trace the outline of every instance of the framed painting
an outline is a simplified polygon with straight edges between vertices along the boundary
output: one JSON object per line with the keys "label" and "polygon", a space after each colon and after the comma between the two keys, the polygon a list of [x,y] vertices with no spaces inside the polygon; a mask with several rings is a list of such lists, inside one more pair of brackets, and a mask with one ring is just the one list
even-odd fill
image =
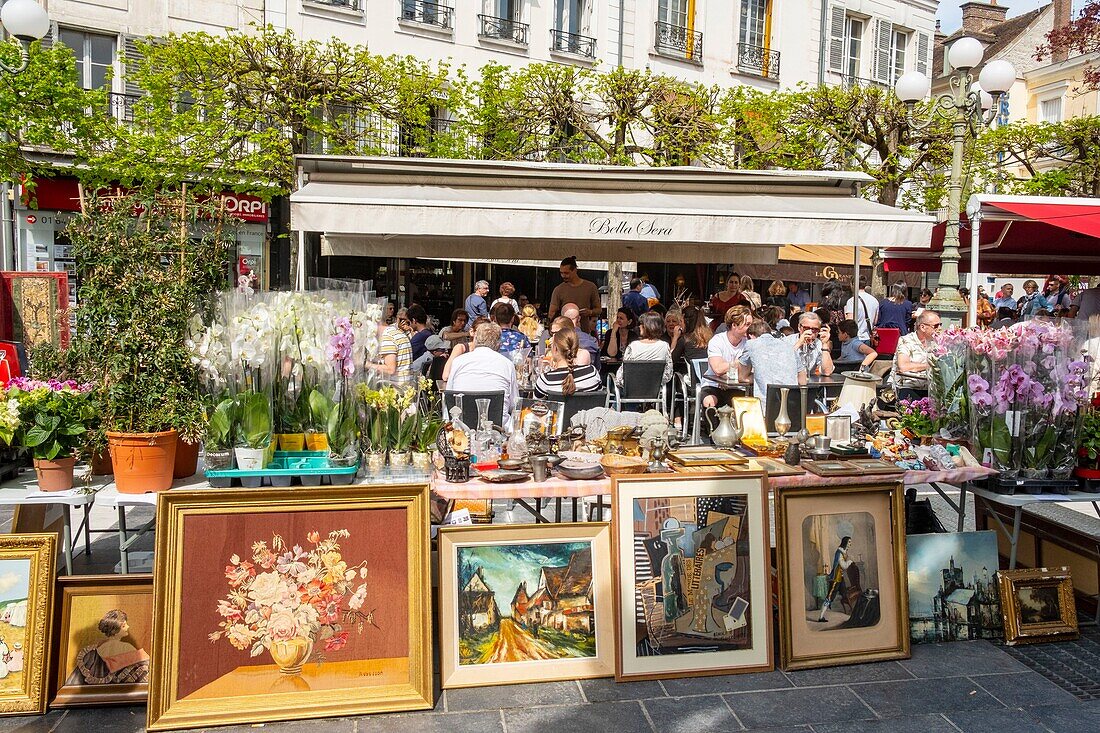
{"label": "framed painting", "polygon": [[44,714],[46,710],[47,682],[56,546],[56,534],[21,534],[0,536],[0,715]]}
{"label": "framed painting", "polygon": [[1069,567],[1054,568],[1021,569],[999,571],[1000,596],[1004,619],[1005,643],[1009,645],[1075,639],[1079,635],[1072,581]]}
{"label": "framed painting", "polygon": [[899,468],[897,465],[881,459],[869,458],[847,458],[846,461],[849,465],[865,474],[900,474],[904,473],[904,469]]}
{"label": "framed painting", "polygon": [[837,477],[858,475],[861,471],[852,466],[848,461],[840,460],[811,460],[802,462],[800,465],[810,472],[822,477]]}
{"label": "framed painting", "polygon": [[773,669],[770,576],[770,542],[766,475],[721,473],[624,477],[612,478],[612,553],[615,564],[614,591],[616,626],[616,680],[649,679],[765,671]]}
{"label": "framed painting", "polygon": [[995,530],[906,535],[910,639],[916,643],[1001,638],[1003,625],[997,576],[999,558]]}
{"label": "framed painting", "polygon": [[441,676],[443,688],[605,677],[613,675],[614,631],[611,591],[610,529],[606,523],[579,523],[575,524],[444,528],[439,531]]}
{"label": "framed painting", "polygon": [[805,470],[796,466],[790,466],[782,461],[771,458],[759,457],[748,459],[746,463],[738,466],[731,467],[734,472],[742,472],[763,471],[769,477],[793,476],[805,474]]}
{"label": "framed painting", "polygon": [[668,458],[672,461],[687,466],[721,466],[739,464],[745,464],[748,459],[728,450],[711,448],[704,446],[695,446],[676,449],[668,452]]}
{"label": "framed painting", "polygon": [[102,576],[66,576],[58,578],[56,592],[52,692],[51,707],[112,704],[136,704],[146,701],[150,668],[149,648],[152,640],[153,606],[153,575],[106,575]]}
{"label": "framed painting", "polygon": [[252,490],[175,490],[158,496],[152,663],[149,692],[148,730],[163,730],[432,708],[428,484]]}
{"label": "framed painting", "polygon": [[559,401],[551,401],[534,398],[522,398],[518,401],[513,420],[513,429],[523,435],[527,435],[534,431],[548,436],[561,434],[564,421],[564,403]]}
{"label": "framed painting", "polygon": [[903,491],[900,482],[880,485],[778,488],[776,494],[776,541],[779,588],[780,658],[783,669],[799,669],[907,658],[910,654]]}

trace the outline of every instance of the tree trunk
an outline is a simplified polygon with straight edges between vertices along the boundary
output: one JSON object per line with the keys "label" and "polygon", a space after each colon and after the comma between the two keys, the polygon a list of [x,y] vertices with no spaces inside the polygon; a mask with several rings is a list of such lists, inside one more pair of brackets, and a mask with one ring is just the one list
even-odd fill
{"label": "tree trunk", "polygon": [[622,303],[622,288],[623,268],[621,262],[608,262],[608,284],[607,317],[609,321],[613,320]]}

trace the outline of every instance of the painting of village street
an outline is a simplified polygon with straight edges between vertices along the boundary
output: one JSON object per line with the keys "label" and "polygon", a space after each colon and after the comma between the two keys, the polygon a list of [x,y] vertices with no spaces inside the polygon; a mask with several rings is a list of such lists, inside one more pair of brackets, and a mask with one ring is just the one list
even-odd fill
{"label": "painting of village street", "polygon": [[910,635],[913,642],[940,642],[1002,637],[1003,625],[997,581],[998,551],[995,530],[987,531],[914,535],[907,536]]}
{"label": "painting of village street", "polygon": [[745,496],[729,497],[704,497],[648,498],[634,500],[635,616],[638,657],[752,649],[749,537]]}
{"label": "painting of village street", "polygon": [[572,658],[596,657],[596,636],[593,589],[592,548],[590,542],[539,542],[526,544],[481,545],[458,548],[459,595],[458,599],[459,629],[459,665],[478,665]]}

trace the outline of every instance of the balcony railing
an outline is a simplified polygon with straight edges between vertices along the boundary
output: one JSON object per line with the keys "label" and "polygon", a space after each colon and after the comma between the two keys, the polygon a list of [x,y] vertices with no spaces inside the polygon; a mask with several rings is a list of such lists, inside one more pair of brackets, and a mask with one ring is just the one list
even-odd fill
{"label": "balcony railing", "polygon": [[662,22],[656,22],[655,48],[661,54],[689,60],[701,64],[703,49],[703,34],[684,27]]}
{"label": "balcony railing", "polygon": [[551,51],[569,53],[591,58],[595,58],[596,39],[586,36],[555,29],[551,29]]}
{"label": "balcony railing", "polygon": [[508,41],[523,45],[528,45],[528,36],[529,28],[528,24],[508,19],[479,14],[480,28],[480,37]]}
{"label": "balcony railing", "polygon": [[133,122],[134,118],[134,105],[141,98],[140,95],[117,93],[108,93],[109,115],[120,122]]}
{"label": "balcony railing", "polygon": [[843,86],[848,89],[859,87],[863,87],[885,89],[889,89],[889,85],[872,79],[849,75],[843,75]]}
{"label": "balcony railing", "polygon": [[362,9],[364,0],[308,0],[308,1],[316,4],[325,5],[358,11]]}
{"label": "balcony railing", "polygon": [[737,65],[739,70],[752,74],[774,79],[778,79],[780,67],[780,52],[771,49],[739,42],[737,49],[738,50]]}
{"label": "balcony railing", "polygon": [[446,5],[432,2],[425,2],[421,0],[402,0],[400,19],[437,26],[446,29],[452,29],[454,9]]}

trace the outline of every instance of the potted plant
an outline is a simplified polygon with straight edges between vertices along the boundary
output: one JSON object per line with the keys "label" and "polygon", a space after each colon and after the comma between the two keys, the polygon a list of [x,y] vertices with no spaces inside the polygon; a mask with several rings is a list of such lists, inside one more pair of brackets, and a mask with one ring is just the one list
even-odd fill
{"label": "potted plant", "polygon": [[270,401],[266,393],[250,390],[237,395],[237,413],[238,417],[237,446],[234,451],[238,468],[242,470],[261,470],[268,464],[267,455],[272,439],[272,418]]}
{"label": "potted plant", "polygon": [[915,400],[900,400],[898,404],[898,422],[904,433],[911,439],[918,439],[923,443],[930,443],[936,431],[934,406],[931,398],[926,397]]}
{"label": "potted plant", "polygon": [[83,210],[67,227],[81,284],[81,303],[76,310],[76,337],[71,347],[99,386],[94,396],[112,459],[118,490],[125,494],[170,489],[174,473],[195,472],[191,464],[175,471],[177,437],[197,447],[207,430],[201,385],[186,343],[195,306],[225,283],[230,261],[231,234],[224,225],[227,216],[221,203],[197,201],[185,188],[171,192],[138,192],[114,197],[88,193]]}
{"label": "potted plant", "polygon": [[17,409],[19,423],[13,437],[5,431],[0,437],[29,449],[32,455],[40,489],[44,491],[61,491],[73,488],[76,452],[82,444],[88,425],[94,417],[94,408],[90,396],[92,385],[52,380],[47,382],[25,378],[15,378],[8,383],[6,403],[9,411]]}
{"label": "potted plant", "polygon": [[227,396],[211,409],[208,416],[206,440],[204,446],[204,456],[206,468],[210,470],[225,470],[232,469],[234,464],[234,450],[236,431],[238,427],[237,401]]}
{"label": "potted plant", "polygon": [[441,416],[429,410],[420,410],[418,416],[416,434],[414,438],[412,460],[413,466],[419,470],[428,471],[431,466],[431,452],[434,448],[439,434],[444,424]]}
{"label": "potted plant", "polygon": [[401,410],[397,406],[389,407],[388,416],[390,441],[390,465],[397,467],[408,465],[409,460],[409,453],[417,433],[419,425],[418,413],[412,407]]}
{"label": "potted plant", "polygon": [[1078,437],[1078,466],[1075,472],[1078,477],[1092,481],[1100,479],[1100,469],[1098,469],[1098,459],[1100,459],[1100,412],[1094,408],[1084,412]]}

